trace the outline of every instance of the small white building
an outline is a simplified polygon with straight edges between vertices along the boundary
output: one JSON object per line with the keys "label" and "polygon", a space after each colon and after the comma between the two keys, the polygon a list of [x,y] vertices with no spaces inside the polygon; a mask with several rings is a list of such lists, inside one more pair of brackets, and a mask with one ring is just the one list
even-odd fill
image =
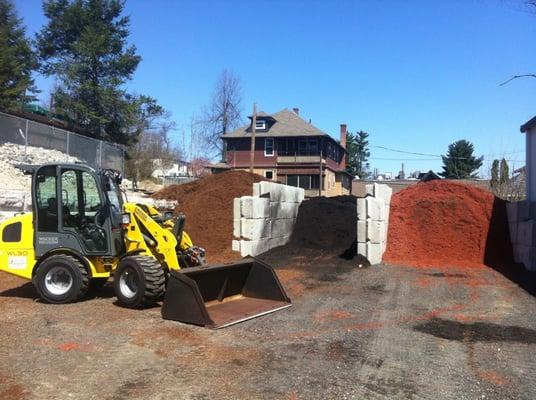
{"label": "small white building", "polygon": [[520,127],[521,132],[526,134],[526,197],[529,202],[536,202],[536,116],[535,116]]}

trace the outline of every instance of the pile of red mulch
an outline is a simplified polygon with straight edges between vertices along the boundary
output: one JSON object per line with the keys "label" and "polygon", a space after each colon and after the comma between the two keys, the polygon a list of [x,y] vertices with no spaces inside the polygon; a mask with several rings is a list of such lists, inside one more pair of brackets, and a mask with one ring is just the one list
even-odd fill
{"label": "pile of red mulch", "polygon": [[195,245],[205,248],[208,262],[215,263],[232,261],[240,258],[240,254],[232,251],[231,247],[233,238],[233,199],[241,196],[252,195],[252,184],[264,180],[262,176],[242,171],[230,171],[208,176],[186,184],[168,186],[152,195],[156,199],[178,200],[178,205],[175,212],[183,212],[186,216],[186,222],[185,229],[190,236]]}
{"label": "pile of red mulch", "polygon": [[512,250],[509,233],[506,210],[506,202],[496,197],[492,193],[475,187],[449,181],[434,181],[426,183],[419,183],[393,195],[391,202],[387,250],[384,256],[384,261],[391,264],[406,265],[422,267],[431,266],[445,266],[468,267],[485,264],[492,266],[512,262]]}

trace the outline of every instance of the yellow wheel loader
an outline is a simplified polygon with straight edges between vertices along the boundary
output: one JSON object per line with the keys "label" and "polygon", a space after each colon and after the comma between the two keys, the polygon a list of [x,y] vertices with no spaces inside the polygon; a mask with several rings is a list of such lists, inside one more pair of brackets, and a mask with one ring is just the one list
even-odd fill
{"label": "yellow wheel loader", "polygon": [[113,275],[114,291],[120,304],[132,308],[140,308],[163,299],[162,316],[167,319],[215,328],[219,328],[289,307],[291,303],[272,268],[252,257],[230,264],[206,265],[204,250],[193,245],[192,240],[184,230],[185,219],[182,214],[175,218],[172,213],[161,213],[151,206],[125,202],[119,188],[122,176],[113,170],[96,170],[83,164],[48,164],[39,166],[25,165],[18,166],[24,173],[32,176],[32,213],[20,213],[0,224],[0,270],[31,280],[41,298],[50,303],[68,303],[82,298],[90,286],[101,286]]}

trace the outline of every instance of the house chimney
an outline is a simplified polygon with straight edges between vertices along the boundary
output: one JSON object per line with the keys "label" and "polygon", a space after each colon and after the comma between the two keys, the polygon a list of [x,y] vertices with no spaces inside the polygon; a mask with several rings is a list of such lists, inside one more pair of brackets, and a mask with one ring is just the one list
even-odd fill
{"label": "house chimney", "polygon": [[299,108],[293,108],[293,112],[297,115],[299,115]]}
{"label": "house chimney", "polygon": [[[340,127],[340,144],[345,150],[346,148],[346,143],[347,125],[345,124],[341,124]],[[341,169],[345,169],[346,167],[346,155],[347,154],[343,153],[340,164]]]}

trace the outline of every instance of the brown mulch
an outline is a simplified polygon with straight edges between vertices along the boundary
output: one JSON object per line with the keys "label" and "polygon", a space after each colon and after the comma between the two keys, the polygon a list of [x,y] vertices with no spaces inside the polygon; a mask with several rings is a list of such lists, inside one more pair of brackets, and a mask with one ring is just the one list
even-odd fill
{"label": "brown mulch", "polygon": [[205,248],[207,255],[207,261],[211,263],[229,262],[240,258],[240,254],[232,251],[231,247],[233,238],[233,199],[241,196],[252,195],[252,184],[266,179],[259,175],[243,171],[229,171],[212,175],[185,184],[168,186],[152,195],[156,199],[178,200],[178,205],[175,212],[183,212],[186,216],[186,224],[185,229],[191,237],[195,245]]}

